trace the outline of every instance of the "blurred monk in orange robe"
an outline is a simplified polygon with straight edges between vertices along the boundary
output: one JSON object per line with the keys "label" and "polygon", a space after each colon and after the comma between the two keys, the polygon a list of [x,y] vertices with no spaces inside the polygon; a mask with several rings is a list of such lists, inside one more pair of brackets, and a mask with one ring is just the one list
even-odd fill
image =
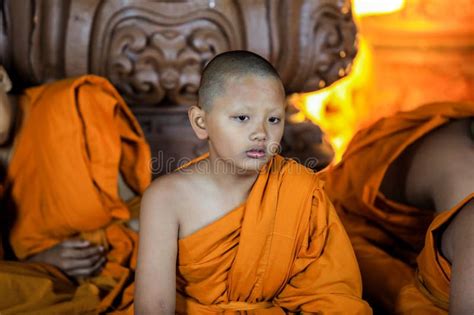
{"label": "blurred monk in orange robe", "polygon": [[8,167],[7,184],[15,214],[10,223],[10,244],[19,261],[0,261],[0,313],[7,314],[36,311],[51,314],[70,314],[97,313],[120,309],[131,303],[133,287],[126,288],[133,279],[136,260],[137,234],[124,224],[130,217],[130,212],[126,204],[119,195],[118,184],[120,175],[135,194],[140,195],[150,183],[150,152],[139,124],[121,97],[108,81],[96,76],[88,75],[47,84],[26,90],[18,102],[23,116],[21,126],[14,143],[14,150]]}
{"label": "blurred monk in orange robe", "polygon": [[369,301],[384,314],[448,314],[472,314],[474,307],[474,288],[472,280],[474,276],[474,197],[474,103],[434,103],[409,112],[402,112],[391,117],[380,120],[370,127],[359,132],[351,142],[341,162],[328,170],[325,175],[327,190],[351,238],[361,270],[365,295]]}

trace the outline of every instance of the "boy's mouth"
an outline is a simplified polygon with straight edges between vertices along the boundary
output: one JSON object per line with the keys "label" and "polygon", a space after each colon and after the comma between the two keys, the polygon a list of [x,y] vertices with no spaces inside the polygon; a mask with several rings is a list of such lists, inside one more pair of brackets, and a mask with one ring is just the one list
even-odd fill
{"label": "boy's mouth", "polygon": [[260,159],[264,157],[265,157],[266,153],[267,152],[263,149],[253,149],[246,151],[246,153],[247,157],[255,159]]}

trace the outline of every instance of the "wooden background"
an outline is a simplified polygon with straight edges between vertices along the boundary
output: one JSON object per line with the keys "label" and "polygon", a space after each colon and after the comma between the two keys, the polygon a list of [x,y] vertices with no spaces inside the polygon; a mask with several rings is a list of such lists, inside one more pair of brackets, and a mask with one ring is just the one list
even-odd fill
{"label": "wooden background", "polygon": [[[172,167],[183,157],[191,158],[205,150],[205,145],[197,140],[189,126],[186,113],[189,106],[195,104],[201,71],[207,62],[218,53],[230,50],[243,49],[255,52],[268,59],[281,74],[287,93],[313,91],[333,83],[348,72],[356,52],[356,28],[352,19],[349,0],[212,0],[176,1],[102,0],[3,0],[2,5],[0,40],[0,61],[12,77],[16,91],[53,80],[90,73],[106,77],[116,86],[136,115],[144,130],[158,165],[171,158],[175,160]],[[331,152],[323,142],[320,130],[315,126],[293,128],[290,123],[285,134],[286,150],[303,157],[314,156],[326,164]]]}

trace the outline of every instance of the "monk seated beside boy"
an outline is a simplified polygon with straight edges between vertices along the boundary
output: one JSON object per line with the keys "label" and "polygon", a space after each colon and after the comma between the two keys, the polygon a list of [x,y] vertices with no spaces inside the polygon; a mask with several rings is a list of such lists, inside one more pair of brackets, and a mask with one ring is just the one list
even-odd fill
{"label": "monk seated beside boy", "polygon": [[[17,113],[22,114],[21,125],[17,129],[12,150],[4,150],[3,158],[8,164],[6,187],[14,215],[9,222],[9,239],[15,258],[20,261],[0,261],[0,309],[2,314],[12,314],[35,311],[50,314],[80,314],[90,312],[96,313],[124,308],[132,302],[133,286],[127,287],[133,280],[138,235],[123,224],[130,216],[129,209],[117,191],[119,172],[127,185],[136,194],[141,194],[150,182],[150,152],[140,127],[125,103],[111,84],[102,78],[93,75],[59,81],[28,89],[19,99]],[[14,119],[12,108],[5,95],[1,107],[11,114],[10,121]]]}
{"label": "monk seated beside boy", "polygon": [[453,314],[473,314],[474,308],[474,196],[474,103],[446,103],[428,104],[410,112],[402,112],[379,121],[369,128],[358,133],[351,142],[341,162],[327,172],[325,179],[327,190],[351,238],[361,270],[365,295],[373,306],[382,310],[381,314]]}

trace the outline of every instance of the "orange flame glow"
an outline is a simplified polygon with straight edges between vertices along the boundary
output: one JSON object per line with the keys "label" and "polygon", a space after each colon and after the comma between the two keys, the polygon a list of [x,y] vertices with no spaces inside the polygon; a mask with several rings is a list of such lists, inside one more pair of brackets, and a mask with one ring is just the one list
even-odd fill
{"label": "orange flame glow", "polygon": [[405,0],[353,0],[352,2],[353,14],[358,17],[369,15],[376,15],[392,13],[401,10],[405,4]]}
{"label": "orange flame glow", "polygon": [[[354,62],[351,73],[346,77],[327,88],[315,92],[291,95],[288,101],[300,110],[289,118],[291,122],[297,123],[309,119],[321,128],[333,147],[335,154],[332,164],[339,162],[349,142],[357,131],[373,121],[376,115],[372,114],[373,107],[364,100],[364,87],[370,86],[374,79],[373,62],[373,55],[369,44],[359,33],[359,50]],[[357,15],[378,14],[383,14],[401,9],[404,4],[404,0],[354,0],[353,4],[356,21]],[[386,4],[380,8],[381,3]]]}
{"label": "orange flame glow", "polygon": [[301,94],[295,94],[290,97],[290,102],[301,110],[289,118],[291,122],[300,122],[307,118],[317,125],[322,129],[335,151],[334,162],[338,162],[341,158],[344,151],[355,132],[361,127],[363,112],[355,106],[353,98],[357,96],[358,90],[365,85],[370,83],[372,78],[371,61],[371,52],[365,41],[361,40],[359,43],[359,51],[354,63],[352,71],[349,75],[328,88],[316,92]]}

